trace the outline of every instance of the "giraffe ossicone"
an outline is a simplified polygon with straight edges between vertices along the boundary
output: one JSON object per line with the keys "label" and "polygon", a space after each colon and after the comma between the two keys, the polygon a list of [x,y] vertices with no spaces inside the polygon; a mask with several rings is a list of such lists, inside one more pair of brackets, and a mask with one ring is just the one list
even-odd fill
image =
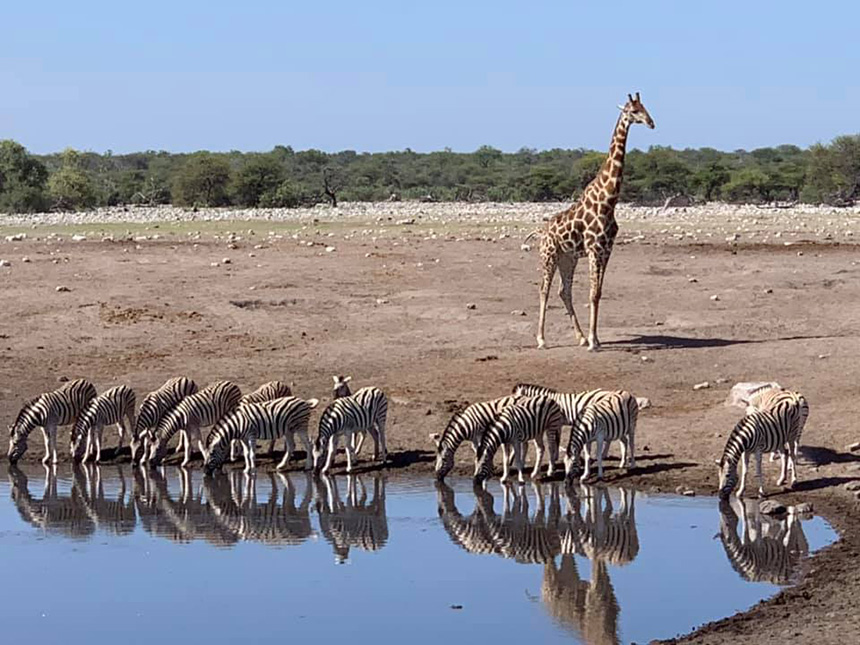
{"label": "giraffe ossicone", "polygon": [[[565,307],[579,345],[588,345],[591,352],[600,348],[597,332],[597,321],[604,276],[618,228],[615,218],[615,207],[620,193],[629,126],[637,122],[654,129],[654,122],[636,92],[635,96],[628,95],[627,104],[619,107],[621,111],[613,133],[608,155],[596,177],[592,180],[572,206],[549,219],[541,231],[540,253],[543,276],[540,291],[540,305],[537,340],[538,348],[546,347],[544,332],[547,301],[556,270],[560,273],[561,284],[559,295]],[[589,332],[587,337],[583,332],[572,304],[572,288],[574,272],[579,259],[585,257],[589,260],[590,290]]]}

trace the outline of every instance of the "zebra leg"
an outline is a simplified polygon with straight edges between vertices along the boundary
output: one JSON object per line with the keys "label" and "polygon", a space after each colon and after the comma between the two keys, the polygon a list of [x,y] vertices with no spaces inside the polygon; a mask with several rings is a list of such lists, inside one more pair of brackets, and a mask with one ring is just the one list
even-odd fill
{"label": "zebra leg", "polygon": [[278,440],[274,438],[270,440],[268,448],[268,455],[271,456],[274,454],[276,446],[276,441]]}
{"label": "zebra leg", "polygon": [[187,439],[186,431],[187,430],[183,429],[179,431],[179,437],[177,445],[175,449],[174,454],[178,454],[184,451],[184,444]]}
{"label": "zebra leg", "polygon": [[103,435],[103,426],[97,424],[92,431],[94,436],[95,452],[95,463],[100,463],[101,459],[101,446]]}
{"label": "zebra leg", "polygon": [[387,459],[387,448],[385,432],[385,422],[377,422],[376,425],[377,433],[381,446],[381,454],[382,452],[381,462],[384,463]]}
{"label": "zebra leg", "polygon": [[587,445],[583,446],[582,455],[584,462],[584,466],[583,473],[580,478],[581,482],[586,480],[589,476],[590,472],[590,451]]}
{"label": "zebra leg", "polygon": [[525,469],[525,463],[523,452],[523,447],[526,442],[515,442],[514,449],[518,474],[518,481],[520,484],[524,484],[524,477],[523,473]]}
{"label": "zebra leg", "polygon": [[[635,468],[635,427],[630,427],[627,440],[627,458],[629,461],[627,467],[630,469]],[[622,439],[622,445],[624,442]]]}
{"label": "zebra leg", "polygon": [[305,470],[310,471],[313,466],[313,460],[312,449],[308,433],[306,430],[302,430],[299,435],[302,440],[304,446],[306,451],[306,463]]}
{"label": "zebra leg", "polygon": [[597,479],[602,480],[603,478],[603,461],[604,447],[606,443],[602,433],[598,435],[597,442],[597,450],[598,474]]}
{"label": "zebra leg", "polygon": [[288,463],[291,455],[295,447],[293,435],[289,431],[284,435],[285,447],[285,453],[282,459],[276,467],[276,470],[280,470],[285,467]]}
{"label": "zebra leg", "polygon": [[327,453],[325,462],[321,472],[326,474],[329,469],[337,447],[336,435],[332,435],[329,439]]}
{"label": "zebra leg", "polygon": [[345,441],[345,450],[347,462],[347,469],[346,471],[349,475],[353,470],[353,450],[351,441]]}
{"label": "zebra leg", "polygon": [[749,453],[744,453],[739,461],[739,469],[741,470],[740,477],[740,483],[737,492],[737,497],[741,499],[745,490],[746,481],[746,477],[749,465],[749,460],[750,456]]}
{"label": "zebra leg", "polygon": [[247,473],[251,473],[256,471],[255,453],[256,445],[256,439],[253,435],[248,437],[247,442],[247,455],[248,455],[245,472]]}
{"label": "zebra leg", "polygon": [[49,429],[46,427],[42,427],[42,431],[44,440],[45,448],[45,455],[42,460],[42,464],[48,464],[51,460],[52,450],[52,446]]}
{"label": "zebra leg", "polygon": [[[503,457],[503,462],[502,464],[503,468],[503,472],[500,481],[503,483],[507,481],[509,473],[509,464],[507,459]],[[515,455],[516,447],[514,444],[511,448],[511,453]]]}
{"label": "zebra leg", "polygon": [[117,422],[116,426],[118,433],[118,439],[117,452],[123,448],[124,444],[125,430],[121,420]]}
{"label": "zebra leg", "polygon": [[184,456],[183,460],[181,463],[181,467],[186,467],[190,461],[191,457],[192,436],[193,428],[192,424],[189,424],[185,429]]}
{"label": "zebra leg", "polygon": [[757,473],[758,483],[758,497],[764,497],[763,477],[762,468],[762,453],[760,450],[755,453]]}
{"label": "zebra leg", "polygon": [[[541,465],[543,457],[544,449],[543,441],[536,439],[533,442],[535,446],[536,451],[535,464],[531,473],[531,479],[539,478]],[[523,466],[520,466],[521,471]]]}
{"label": "zebra leg", "polygon": [[790,456],[791,478],[791,487],[794,487],[797,481],[797,472],[796,474],[797,461],[798,447],[799,441],[794,441],[790,443]]}
{"label": "zebra leg", "polygon": [[627,447],[625,439],[621,439],[619,443],[620,443],[620,468],[627,468]]}
{"label": "zebra leg", "polygon": [[787,478],[788,460],[788,453],[787,446],[784,446],[783,450],[780,453],[781,464],[780,465],[780,475],[777,481],[776,486],[782,486]]}
{"label": "zebra leg", "polygon": [[[362,449],[365,438],[365,432],[359,432],[354,434],[353,435],[352,440],[354,453],[357,457],[360,453]],[[378,454],[378,445],[375,450]]]}

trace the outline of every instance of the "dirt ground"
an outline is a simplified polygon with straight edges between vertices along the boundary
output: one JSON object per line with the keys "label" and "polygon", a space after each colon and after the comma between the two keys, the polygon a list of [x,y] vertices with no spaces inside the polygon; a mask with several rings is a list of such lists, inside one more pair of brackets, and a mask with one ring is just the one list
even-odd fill
{"label": "dirt ground", "polygon": [[[594,354],[576,346],[554,284],[548,319],[546,351],[535,349],[538,278],[536,249],[522,250],[522,234],[504,238],[475,229],[442,236],[412,225],[378,235],[326,224],[270,234],[271,224],[243,222],[231,238],[219,229],[194,236],[166,230],[157,241],[61,241],[32,230],[26,240],[0,244],[0,256],[13,262],[0,272],[0,415],[10,423],[23,399],[56,387],[60,378],[87,377],[101,389],[124,382],[142,395],[171,376],[188,375],[200,383],[229,378],[248,390],[271,378],[296,382],[296,394],[329,400],[332,374],[350,373],[356,386],[375,384],[387,390],[391,403],[387,436],[393,467],[429,473],[433,465],[428,432],[441,431],[455,406],[507,394],[516,381],[536,382],[571,391],[600,387],[623,388],[651,399],[654,407],[641,414],[637,436],[638,467],[630,474],[610,468],[607,477],[648,489],[670,491],[681,485],[702,494],[716,492],[716,460],[740,411],[722,405],[732,383],[748,380],[773,380],[804,393],[812,406],[795,492],[775,491],[775,464],[767,469],[767,488],[787,502],[808,501],[840,531],[841,541],[811,559],[801,583],[745,613],[707,625],[681,640],[705,643],[733,642],[749,635],[758,643],[796,642],[845,643],[848,633],[860,634],[858,501],[843,485],[860,479],[860,453],[851,453],[846,446],[859,440],[857,382],[860,371],[860,254],[853,244],[750,245],[722,243],[689,245],[670,236],[617,246],[610,263],[601,310],[602,351]],[[585,263],[581,264],[573,295],[581,319],[587,321]],[[27,459],[42,457],[41,439],[34,434]],[[470,455],[463,449],[460,468],[466,473]],[[693,385],[706,381],[711,387],[693,392]]]}

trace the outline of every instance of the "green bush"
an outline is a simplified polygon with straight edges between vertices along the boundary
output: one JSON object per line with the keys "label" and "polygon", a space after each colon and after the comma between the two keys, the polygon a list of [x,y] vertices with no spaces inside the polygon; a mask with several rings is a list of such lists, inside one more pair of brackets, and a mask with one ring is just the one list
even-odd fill
{"label": "green bush", "polygon": [[17,213],[37,212],[45,209],[47,204],[45,190],[48,174],[47,170],[41,162],[30,155],[24,147],[12,140],[2,140],[0,144],[0,212]]}
{"label": "green bush", "polygon": [[92,208],[96,205],[97,197],[93,182],[83,167],[83,163],[81,153],[68,147],[60,156],[61,164],[60,169],[53,173],[48,180],[48,191],[54,208],[60,210],[83,210]]}

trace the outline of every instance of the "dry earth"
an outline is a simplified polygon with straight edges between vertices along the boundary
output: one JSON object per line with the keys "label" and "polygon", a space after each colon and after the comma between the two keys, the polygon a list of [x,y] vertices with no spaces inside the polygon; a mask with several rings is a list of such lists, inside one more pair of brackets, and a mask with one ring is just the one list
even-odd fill
{"label": "dry earth", "polygon": [[[11,420],[23,398],[56,387],[60,378],[88,377],[101,388],[125,382],[143,394],[170,376],[186,374],[200,382],[232,378],[247,389],[274,378],[295,381],[298,395],[328,398],[333,373],[350,373],[356,383],[382,386],[392,398],[388,436],[394,467],[428,474],[433,465],[427,433],[441,429],[457,406],[507,393],[516,381],[541,382],[561,389],[624,388],[651,399],[655,406],[639,417],[638,466],[632,474],[610,469],[608,478],[670,492],[680,485],[707,494],[716,489],[715,459],[740,412],[722,405],[730,385],[741,380],[774,380],[804,392],[812,405],[795,492],[775,491],[773,466],[768,471],[768,490],[786,502],[808,501],[840,531],[841,541],[810,560],[800,584],[742,614],[711,624],[680,640],[713,644],[751,637],[758,643],[845,643],[847,635],[860,633],[857,605],[860,588],[858,502],[844,485],[860,479],[860,456],[846,447],[860,439],[857,423],[860,334],[860,252],[851,242],[860,231],[857,211],[731,209],[621,210],[622,237],[610,264],[601,313],[603,351],[592,354],[575,345],[559,300],[554,296],[548,316],[548,351],[536,350],[537,253],[521,248],[521,240],[547,208],[388,204],[295,214],[252,213],[239,222],[213,214],[122,212],[8,221],[0,236],[26,234],[0,243],[0,295],[0,416]],[[584,274],[578,275],[573,296],[581,317],[586,318]],[[27,458],[41,457],[41,441],[34,437]],[[706,381],[711,387],[693,392],[693,385]]]}

